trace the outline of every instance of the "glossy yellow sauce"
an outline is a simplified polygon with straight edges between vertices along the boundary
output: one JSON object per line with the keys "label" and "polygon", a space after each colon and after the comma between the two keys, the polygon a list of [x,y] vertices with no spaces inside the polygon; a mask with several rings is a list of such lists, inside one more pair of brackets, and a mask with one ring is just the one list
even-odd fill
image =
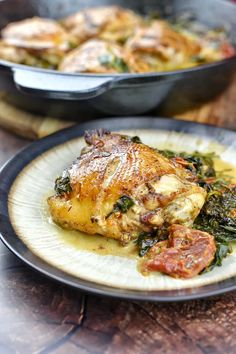
{"label": "glossy yellow sauce", "polygon": [[217,157],[214,161],[214,164],[216,171],[220,171],[224,172],[224,173],[232,178],[232,182],[235,183],[236,183],[236,167],[218,158]]}
{"label": "glossy yellow sauce", "polygon": [[[63,242],[68,243],[72,246],[79,250],[84,250],[98,254],[104,256],[111,255],[129,258],[134,258],[138,257],[137,247],[134,242],[130,242],[127,246],[122,246],[117,240],[111,239],[98,235],[91,235],[81,232],[77,231],[65,230],[60,227],[55,225],[56,226],[59,237],[63,239]],[[215,167],[217,171],[223,171],[227,170],[226,174],[232,176],[232,181],[236,183],[236,167],[232,165],[217,158],[215,161]],[[52,195],[52,193],[49,194]]]}
{"label": "glossy yellow sauce", "polygon": [[129,258],[134,258],[138,256],[137,251],[137,247],[134,242],[130,242],[127,246],[123,246],[117,241],[113,239],[109,239],[109,238],[98,235],[92,235],[77,231],[64,230],[58,227],[60,235],[65,242],[69,243],[78,249],[83,250],[89,251],[103,256],[107,255],[111,255]]}

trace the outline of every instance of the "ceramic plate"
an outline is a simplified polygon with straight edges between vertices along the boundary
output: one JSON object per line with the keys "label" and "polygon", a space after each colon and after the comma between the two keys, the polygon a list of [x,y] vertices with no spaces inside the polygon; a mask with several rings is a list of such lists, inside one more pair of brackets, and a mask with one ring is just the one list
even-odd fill
{"label": "ceramic plate", "polygon": [[[17,155],[4,166],[0,174],[0,214],[1,220],[0,225],[1,237],[4,243],[19,257],[28,264],[42,273],[52,278],[81,289],[101,294],[133,299],[162,301],[181,300],[208,296],[231,290],[236,287],[236,251],[223,261],[223,266],[215,268],[212,272],[206,273],[188,280],[174,279],[168,276],[158,273],[147,276],[141,275],[137,269],[137,260],[132,257],[126,257],[122,254],[97,252],[91,247],[81,247],[79,240],[87,239],[85,235],[80,235],[75,232],[62,232],[60,228],[51,222],[48,212],[46,200],[52,191],[55,178],[79,155],[84,143],[83,136],[84,130],[98,128],[105,128],[127,134],[140,136],[141,140],[151,146],[163,149],[167,148],[182,151],[193,151],[216,152],[226,165],[230,163],[234,165],[236,172],[236,133],[229,131],[204,125],[166,119],[147,117],[120,118],[95,121],[81,124],[75,127],[67,129],[35,142]],[[100,237],[102,245],[104,238]]]}

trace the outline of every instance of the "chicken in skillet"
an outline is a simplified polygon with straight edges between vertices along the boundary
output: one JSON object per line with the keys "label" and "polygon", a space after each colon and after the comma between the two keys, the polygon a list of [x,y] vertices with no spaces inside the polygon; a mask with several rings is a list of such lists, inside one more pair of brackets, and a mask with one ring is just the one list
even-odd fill
{"label": "chicken in skillet", "polygon": [[85,9],[62,20],[62,23],[71,36],[72,41],[77,45],[91,38],[99,38],[110,41],[123,43],[129,36],[133,34],[135,27],[143,21],[139,15],[128,9],[124,9],[117,6],[108,6],[104,7],[97,7]]}
{"label": "chicken in skillet", "polygon": [[96,73],[120,73],[129,71],[127,64],[127,56],[123,48],[116,44],[106,42],[102,40],[93,40],[89,40],[78,48],[67,54],[58,69],[65,72],[73,72]]}
{"label": "chicken in skillet", "polygon": [[[199,23],[177,20],[171,23],[164,19],[160,20],[151,19],[148,14],[144,15],[138,14],[129,9],[116,6],[102,6],[83,9],[59,21],[35,17],[11,23],[1,30],[0,49],[0,59],[3,59],[32,66],[55,69],[61,69],[60,65],[61,61],[66,62],[66,71],[77,72],[81,66],[69,69],[70,62],[84,61],[84,46],[87,42],[90,49],[96,51],[96,41],[103,41],[109,45],[119,45],[122,52],[126,57],[126,63],[131,73],[139,73],[158,72],[188,68],[224,59],[235,55],[235,49],[228,39],[228,33],[224,28],[209,29]],[[97,64],[96,71],[91,70],[87,72],[98,73],[105,73],[103,64],[100,72]],[[93,49],[91,42],[95,40]],[[78,59],[81,53],[83,58]],[[123,69],[117,72],[125,72]],[[69,51],[69,58],[66,56]],[[110,63],[110,59],[106,61]]]}
{"label": "chicken in skillet", "polygon": [[109,132],[105,130],[85,132],[85,138],[87,145],[82,151],[80,156],[56,181],[55,188],[56,194],[48,199],[49,210],[54,221],[65,228],[84,231],[89,234],[98,234],[119,240],[123,244],[135,239],[142,232],[152,232],[172,224],[180,224],[191,227],[204,203],[206,194],[205,190],[196,184],[194,174],[183,167],[178,163],[163,156],[156,150],[144,144],[136,137],[130,137]]}
{"label": "chicken in skillet", "polygon": [[56,68],[61,59],[69,49],[69,45],[68,36],[62,27],[54,20],[35,17],[33,18],[24,20],[17,22],[11,23],[4,28],[1,33],[2,39],[0,45],[0,57],[4,59],[28,65],[50,68]]}
{"label": "chicken in skillet", "polygon": [[136,29],[134,36],[130,38],[126,44],[126,48],[130,51],[130,66],[134,72],[151,72],[176,69],[178,68],[182,68],[187,65],[192,66],[195,64],[191,61],[191,57],[196,57],[200,52],[201,48],[198,42],[174,30],[166,21],[156,20],[151,23],[150,25],[142,26]]}
{"label": "chicken in skillet", "polygon": [[135,33],[126,43],[126,49],[129,53],[129,62],[130,70],[136,72],[148,72],[165,71],[191,67],[201,64],[215,61],[223,59],[229,56],[233,55],[233,48],[217,36],[213,37],[210,32],[202,38],[186,30],[176,31],[167,21],[157,20],[148,25],[137,27]]}

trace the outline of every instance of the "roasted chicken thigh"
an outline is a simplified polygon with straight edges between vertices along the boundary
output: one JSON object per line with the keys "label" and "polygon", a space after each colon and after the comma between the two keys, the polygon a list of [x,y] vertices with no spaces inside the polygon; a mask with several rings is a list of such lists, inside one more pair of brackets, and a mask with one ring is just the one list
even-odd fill
{"label": "roasted chicken thigh", "polygon": [[44,66],[46,67],[51,65],[56,67],[65,53],[69,48],[69,41],[68,36],[61,25],[54,20],[35,17],[33,18],[11,23],[4,28],[1,33],[2,39],[0,47],[0,56],[4,59],[22,63],[28,65]]}
{"label": "roasted chicken thigh", "polygon": [[172,224],[181,224],[187,226],[191,226],[203,205],[205,200],[206,194],[205,190],[196,184],[194,174],[183,167],[177,162],[168,159],[156,150],[142,143],[138,138],[109,132],[105,130],[87,131],[85,137],[87,145],[82,151],[80,156],[56,181],[55,188],[56,194],[48,199],[49,210],[53,220],[64,228],[80,230],[89,234],[98,234],[119,240],[124,244],[137,237],[140,232],[150,232]]}
{"label": "roasted chicken thigh", "polygon": [[107,6],[105,7],[97,7],[85,9],[64,19],[62,22],[64,26],[70,33],[72,39],[75,43],[79,44],[91,38],[95,37],[110,41],[121,42],[123,43],[129,36],[133,34],[135,28],[141,21],[141,17],[133,12],[133,11],[116,6]]}
{"label": "roasted chicken thigh", "polygon": [[134,35],[126,42],[126,48],[129,52],[129,64],[132,71],[137,72],[145,72],[165,70],[174,70],[180,68],[186,68],[209,62],[220,60],[227,56],[227,53],[224,53],[222,46],[219,41],[215,40],[214,42],[206,36],[202,38],[188,31],[184,31],[180,32],[175,30],[168,22],[161,20],[154,20],[151,24],[138,27],[137,26]]}
{"label": "roasted chicken thigh", "polygon": [[64,59],[59,66],[59,70],[66,72],[75,72],[98,73],[118,73],[127,72],[129,69],[126,63],[127,61],[126,53],[122,47],[118,45],[113,43],[109,43],[102,40],[93,39],[95,40],[90,40],[83,44],[78,48],[66,55]]}

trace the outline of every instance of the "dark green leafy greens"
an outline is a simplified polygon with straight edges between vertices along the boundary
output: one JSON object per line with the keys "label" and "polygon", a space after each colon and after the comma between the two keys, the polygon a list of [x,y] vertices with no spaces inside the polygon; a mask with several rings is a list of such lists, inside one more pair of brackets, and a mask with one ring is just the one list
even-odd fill
{"label": "dark green leafy greens", "polygon": [[138,246],[139,256],[142,257],[150,250],[150,248],[154,246],[157,242],[162,241],[168,238],[168,229],[166,225],[165,224],[162,228],[149,232],[141,231],[134,243]]}
{"label": "dark green leafy greens", "polygon": [[[214,236],[217,249],[214,260],[206,270],[207,272],[217,266],[221,266],[223,260],[231,251],[231,242],[236,240],[236,187],[232,185],[230,179],[226,174],[217,172],[214,166],[214,158],[217,156],[213,153],[204,154],[199,152],[190,153],[182,152],[179,153],[168,150],[159,150],[162,155],[179,163],[184,167],[194,173],[196,177],[196,182],[207,191],[207,196],[206,201],[199,215],[194,222],[193,228],[207,232]],[[148,233],[144,232],[140,233],[138,237],[135,241],[138,247],[140,256],[144,256],[148,252],[150,248],[158,242],[168,237],[168,228],[167,226],[162,230],[158,230]]]}
{"label": "dark green leafy greens", "polygon": [[194,227],[200,230],[205,231],[213,235],[215,238],[217,249],[214,261],[208,269],[212,269],[216,265],[221,265],[223,258],[227,256],[231,251],[230,241],[236,241],[236,217],[234,216],[234,212],[236,209],[236,189],[223,187],[223,189],[217,189],[214,185],[208,193],[207,200],[199,215],[195,221]]}
{"label": "dark green leafy greens", "polygon": [[142,144],[142,142],[139,136],[135,136],[131,137],[127,135],[123,135],[121,136],[123,140],[131,141],[132,142],[138,144]]}
{"label": "dark green leafy greens", "polygon": [[109,68],[113,68],[120,72],[120,73],[129,72],[128,66],[127,65],[123,59],[116,56],[112,53],[108,54],[99,56],[99,60],[100,64]]}
{"label": "dark green leafy greens", "polygon": [[139,252],[139,256],[142,257],[149,251],[151,247],[152,247],[159,241],[155,233],[151,233],[145,232],[144,231],[140,233],[138,237],[135,241],[135,243],[138,247]]}
{"label": "dark green leafy greens", "polygon": [[195,221],[193,227],[211,234],[215,237],[216,245],[217,249],[214,260],[207,270],[211,270],[216,265],[220,266],[223,260],[231,251],[230,241],[236,241],[236,217],[232,214],[236,207],[236,189],[230,186],[230,180],[228,176],[223,173],[217,173],[214,167],[214,158],[217,156],[213,153],[203,154],[199,152],[195,152],[191,154],[183,152],[181,153],[177,153],[167,150],[164,151],[160,151],[164,156],[175,159],[182,158],[190,164],[184,167],[194,172],[195,172],[198,184],[208,192],[206,201],[199,215]]}
{"label": "dark green leafy greens", "polygon": [[118,212],[125,213],[135,204],[133,200],[128,196],[124,195],[120,197],[114,205],[112,210],[106,217],[106,219],[111,215],[114,213]]}
{"label": "dark green leafy greens", "polygon": [[142,143],[141,139],[137,136],[133,136],[131,139],[131,141],[135,143],[140,144]]}
{"label": "dark green leafy greens", "polygon": [[195,55],[191,57],[191,61],[195,63],[200,63],[198,64],[202,63],[205,63],[207,60],[204,56],[200,55]]}
{"label": "dark green leafy greens", "polygon": [[204,273],[210,271],[216,266],[221,266],[222,264],[223,259],[228,256],[229,252],[230,254],[232,250],[230,244],[227,242],[222,242],[224,241],[218,242],[216,240],[216,251],[214,259],[212,263],[203,271]]}
{"label": "dark green leafy greens", "polygon": [[66,172],[64,172],[61,176],[56,179],[54,189],[55,190],[57,195],[60,196],[66,194],[68,194],[72,189],[70,183],[70,178],[68,173]]}
{"label": "dark green leafy greens", "polygon": [[185,163],[186,162],[189,163],[185,165],[185,168],[196,173],[196,177],[197,177],[199,181],[199,185],[200,184],[202,180],[204,183],[205,178],[212,177],[216,177],[216,172],[214,168],[214,158],[217,156],[213,153],[209,153],[205,154],[198,152],[190,153],[182,152],[178,153],[168,150],[159,150],[160,153],[164,156],[171,159],[177,159],[177,162],[179,162],[178,159],[183,159]]}

